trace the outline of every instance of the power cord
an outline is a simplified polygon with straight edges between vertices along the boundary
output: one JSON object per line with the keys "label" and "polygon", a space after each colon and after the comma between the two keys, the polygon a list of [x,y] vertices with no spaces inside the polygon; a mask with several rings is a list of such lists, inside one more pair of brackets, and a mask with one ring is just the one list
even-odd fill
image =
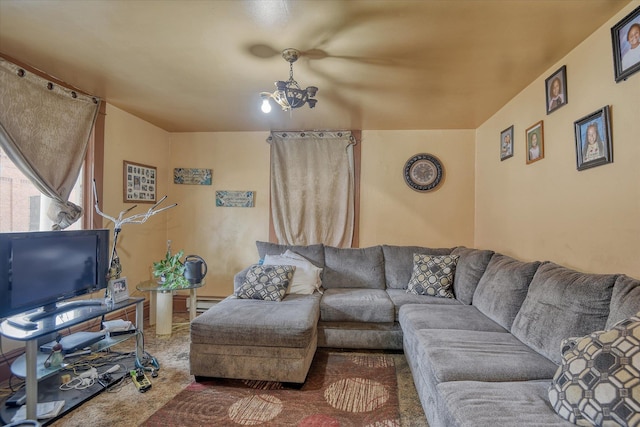
{"label": "power cord", "polygon": [[80,390],[88,388],[94,385],[96,381],[101,382],[101,386],[111,381],[111,374],[119,370],[121,365],[115,365],[99,375],[97,369],[93,367],[78,375],[66,383],[60,385],[59,390],[65,391],[74,389],[76,390]]}

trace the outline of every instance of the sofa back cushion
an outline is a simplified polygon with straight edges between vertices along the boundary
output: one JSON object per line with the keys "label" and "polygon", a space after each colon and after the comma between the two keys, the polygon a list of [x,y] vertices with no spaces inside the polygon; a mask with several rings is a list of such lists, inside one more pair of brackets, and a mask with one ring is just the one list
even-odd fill
{"label": "sofa back cushion", "polygon": [[383,245],[385,279],[387,288],[398,289],[406,289],[412,273],[413,267],[413,253],[428,255],[449,255],[451,252],[451,248],[431,248],[415,246],[399,246]]}
{"label": "sofa back cushion", "polygon": [[338,248],[329,246],[325,246],[325,265],[322,284],[325,289],[338,288],[362,288],[385,289],[385,283],[384,260],[382,248],[379,246],[364,248]]}
{"label": "sofa back cushion", "polygon": [[283,255],[288,249],[306,258],[317,267],[324,268],[325,259],[324,254],[324,244],[302,245],[284,245],[260,241],[255,241],[259,256],[262,260],[267,255]]}
{"label": "sofa back cushion", "polygon": [[463,247],[456,247],[450,254],[459,256],[454,277],[453,292],[455,297],[461,302],[468,305],[472,304],[472,300],[478,284],[486,269],[494,253],[492,250],[482,250]]}
{"label": "sofa back cushion", "polygon": [[625,275],[619,275],[614,283],[610,306],[610,312],[606,324],[607,329],[611,328],[617,323],[632,316],[640,311],[640,280],[635,279]]}
{"label": "sofa back cushion", "polygon": [[509,330],[526,296],[530,284],[540,264],[538,261],[530,262],[524,262],[496,252],[491,258],[484,273],[479,282],[473,297],[473,304],[485,315],[506,329]]}
{"label": "sofa back cushion", "polygon": [[604,329],[609,313],[609,307],[616,275],[582,273],[547,261],[539,267],[530,285],[528,294],[512,325],[511,331],[517,338],[557,364],[561,364],[561,343],[563,339],[584,336],[594,331]]}

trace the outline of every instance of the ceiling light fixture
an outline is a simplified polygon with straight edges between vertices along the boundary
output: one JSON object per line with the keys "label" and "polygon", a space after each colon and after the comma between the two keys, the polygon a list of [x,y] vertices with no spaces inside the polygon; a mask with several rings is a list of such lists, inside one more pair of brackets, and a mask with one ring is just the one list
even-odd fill
{"label": "ceiling light fixture", "polygon": [[262,104],[261,110],[265,113],[269,113],[271,110],[269,99],[273,99],[277,104],[281,106],[283,111],[291,111],[291,109],[301,107],[306,103],[310,108],[314,108],[317,102],[314,98],[318,90],[316,86],[310,86],[305,89],[301,89],[299,85],[293,77],[293,63],[300,57],[300,51],[290,48],[282,51],[282,56],[290,65],[290,73],[288,81],[277,81],[275,84],[277,89],[273,93],[265,92],[261,92]]}

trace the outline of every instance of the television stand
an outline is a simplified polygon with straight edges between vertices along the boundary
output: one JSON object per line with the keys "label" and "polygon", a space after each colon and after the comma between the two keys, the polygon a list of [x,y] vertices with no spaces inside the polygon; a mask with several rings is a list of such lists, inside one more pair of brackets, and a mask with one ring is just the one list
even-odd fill
{"label": "television stand", "polygon": [[[38,339],[50,334],[88,321],[95,318],[135,305],[136,313],[135,317],[138,334],[143,332],[143,306],[144,298],[130,298],[119,303],[111,305],[85,305],[89,300],[77,301],[85,304],[76,304],[72,308],[66,307],[64,316],[56,316],[48,312],[46,316],[36,319],[37,329],[24,329],[14,326],[7,319],[0,324],[0,335],[10,339],[25,342],[26,351],[24,356],[20,356],[11,366],[12,373],[25,379],[26,387],[26,419],[36,419],[36,406],[38,399],[38,383],[57,374],[62,367],[44,367],[44,360],[48,355],[39,352]],[[105,338],[94,345],[104,349],[137,334],[131,334],[120,337]],[[136,340],[136,357],[141,358],[145,352],[142,346],[142,340]],[[35,313],[26,313],[16,317],[23,317],[35,314],[39,316],[45,312],[37,312]],[[61,414],[74,408],[65,404]],[[116,343],[115,338],[119,339]]]}
{"label": "television stand", "polygon": [[7,320],[11,325],[24,330],[34,330],[38,329],[38,325],[37,321],[61,313],[73,310],[80,307],[87,306],[100,306],[104,305],[104,300],[94,299],[82,300],[66,302],[57,304],[51,309],[45,308],[33,313],[14,316],[7,319]]}

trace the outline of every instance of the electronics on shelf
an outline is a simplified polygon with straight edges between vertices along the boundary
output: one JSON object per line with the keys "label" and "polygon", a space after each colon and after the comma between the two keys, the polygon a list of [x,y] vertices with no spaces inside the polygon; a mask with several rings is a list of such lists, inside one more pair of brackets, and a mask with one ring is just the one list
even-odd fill
{"label": "electronics on shelf", "polygon": [[[106,337],[106,330],[95,332],[88,332],[86,331],[78,332],[62,337],[59,343],[62,347],[62,351],[64,354],[73,353],[90,346]],[[55,340],[40,346],[40,352],[50,353],[53,349],[53,346],[57,344]]]}
{"label": "electronics on shelf", "polygon": [[[83,230],[0,233],[0,293],[0,318],[10,317],[10,323],[16,327],[28,330],[36,329],[38,320],[85,305],[101,305],[104,301],[90,300],[63,302],[72,298],[107,288],[107,280],[109,252],[109,232],[106,228],[99,230]],[[37,309],[32,313],[25,313]]]}

